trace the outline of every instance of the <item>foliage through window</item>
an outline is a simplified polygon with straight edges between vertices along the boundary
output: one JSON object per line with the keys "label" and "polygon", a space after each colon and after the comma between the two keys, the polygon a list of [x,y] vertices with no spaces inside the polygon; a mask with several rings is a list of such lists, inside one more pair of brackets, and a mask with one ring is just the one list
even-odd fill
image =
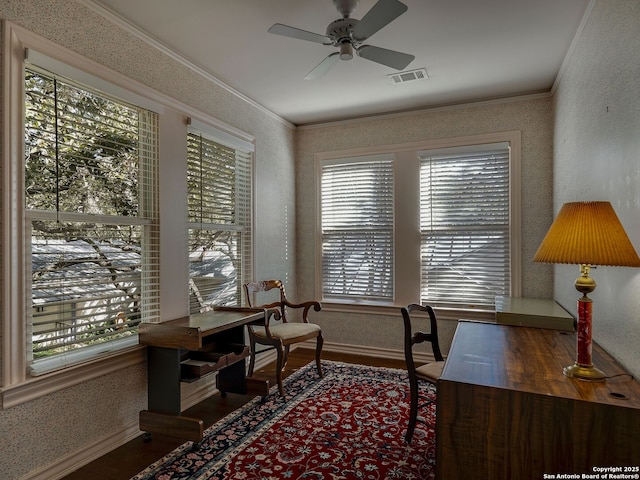
{"label": "foliage through window", "polygon": [[189,261],[190,278],[189,283],[190,311],[194,313],[208,310],[214,305],[240,305],[242,301],[242,284],[251,281],[252,273],[251,251],[252,177],[251,153],[242,149],[227,146],[192,130],[188,135],[188,179]]}
{"label": "foliage through window", "polygon": [[487,150],[479,149],[463,153],[420,154],[420,185],[421,279],[421,300],[431,304],[463,304],[475,306],[492,306],[496,295],[509,295],[510,288],[509,187],[509,151],[507,147]]}
{"label": "foliage through window", "polygon": [[26,284],[31,298],[30,321],[32,361],[36,362],[44,358],[98,345],[103,345],[136,334],[138,323],[158,318],[158,297],[157,146],[157,115],[102,95],[34,67],[28,67],[25,74],[25,156],[24,185],[26,214],[25,239],[28,246],[31,275]]}

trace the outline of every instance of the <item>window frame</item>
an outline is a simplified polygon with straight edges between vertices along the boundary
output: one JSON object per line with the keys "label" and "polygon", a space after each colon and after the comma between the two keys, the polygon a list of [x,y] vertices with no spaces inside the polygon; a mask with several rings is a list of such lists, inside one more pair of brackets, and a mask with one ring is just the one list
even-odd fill
{"label": "window frame", "polygon": [[2,216],[3,233],[2,244],[2,305],[0,381],[0,409],[8,408],[41,397],[82,382],[144,362],[146,357],[144,348],[136,344],[108,354],[37,377],[28,375],[28,345],[30,341],[27,320],[28,299],[25,282],[27,245],[23,233],[27,217],[24,205],[24,77],[27,51],[35,50],[50,59],[54,64],[67,66],[70,70],[83,77],[77,79],[82,82],[100,82],[100,90],[112,88],[115,96],[162,114],[164,106],[149,97],[143,86],[99,64],[13,24],[5,22],[3,32],[3,56],[4,60],[2,124],[6,127],[2,133],[3,137]]}
{"label": "window frame", "polygon": [[[187,202],[186,224],[187,230],[186,235],[190,240],[190,231],[195,230],[239,233],[243,239],[241,243],[241,261],[237,290],[237,306],[243,305],[246,301],[242,292],[242,284],[251,281],[253,277],[254,251],[255,171],[255,147],[254,142],[237,136],[219,129],[205,122],[194,119],[189,119],[186,134],[200,136],[205,140],[231,150],[235,152],[236,164],[234,168],[238,171],[238,163],[245,161],[242,170],[247,170],[249,179],[247,183],[242,185],[249,190],[249,199],[243,198],[236,189],[234,224],[216,224],[190,221],[191,213]],[[191,306],[191,286],[192,278],[189,271],[189,310],[195,313]],[[241,196],[243,200],[242,204],[249,209],[248,214],[245,210],[239,212],[237,206]],[[248,219],[245,224],[240,225],[236,223],[241,216]],[[187,160],[187,177],[189,170],[189,154],[185,152]],[[211,307],[205,304],[200,311],[208,311]],[[189,240],[187,244],[187,257],[191,254]],[[239,187],[238,181],[236,177],[236,186]]]}
{"label": "window frame", "polygon": [[[476,285],[473,279],[478,277],[480,267],[491,269],[507,260],[510,266],[510,244],[504,241],[509,238],[509,193],[510,147],[506,142],[496,144],[486,144],[425,151],[418,152],[420,167],[420,205],[421,255],[421,301],[439,308],[448,306],[455,308],[465,304],[473,308],[487,308],[493,305],[495,296],[509,294],[501,289],[504,284],[511,286],[510,267],[506,277],[494,276],[492,282]],[[492,245],[479,256],[474,256],[473,250],[464,249],[466,259],[470,256],[477,267],[461,276],[446,266],[449,262],[455,262],[456,255],[451,256],[450,248],[457,249],[461,242],[465,244],[472,242],[475,248]],[[492,219],[475,211],[465,214],[458,214],[456,205],[466,209],[479,192],[483,192],[482,200],[493,214]],[[441,281],[445,284],[452,282],[457,284],[458,280],[467,286],[463,295],[452,294],[452,288],[445,288],[442,293],[437,285]],[[451,188],[456,188],[453,206],[442,202],[443,196],[451,194]],[[441,275],[428,267],[430,258],[436,264],[435,270],[444,269]],[[474,170],[476,188],[470,191],[465,188],[474,180]],[[486,176],[485,167],[501,173]],[[482,257],[491,253],[492,262],[486,262]],[[490,287],[493,292],[491,295],[483,294],[483,290]],[[485,243],[488,234],[494,238],[495,242]],[[494,157],[496,162],[484,162],[487,157]],[[464,171],[454,173],[461,165],[465,166]],[[428,185],[432,185],[434,191],[429,195]],[[462,262],[461,268],[468,267],[469,263]],[[433,285],[425,276],[434,278]],[[504,223],[498,222],[496,218],[504,218]],[[491,193],[485,192],[485,188],[490,189]],[[431,254],[426,253],[424,249],[430,250]],[[485,178],[493,180],[485,183]]]}
{"label": "window frame", "polygon": [[[181,255],[175,255],[175,251],[186,251],[187,243],[182,225],[186,225],[186,185],[173,181],[186,175],[186,132],[188,116],[216,129],[224,137],[255,148],[255,137],[198,109],[118,72],[100,63],[59,45],[9,21],[4,21],[2,30],[3,88],[1,115],[4,128],[0,129],[2,154],[1,199],[2,248],[0,318],[0,410],[12,407],[94,379],[143,364],[146,360],[146,347],[137,345],[37,377],[27,375],[27,334],[24,305],[26,292],[22,281],[24,270],[23,216],[19,207],[24,201],[22,160],[24,153],[24,105],[23,98],[25,49],[32,49],[73,69],[80,78],[71,75],[72,79],[95,86],[92,82],[103,82],[103,88],[115,88],[105,92],[159,114],[159,144],[160,262],[160,322],[184,316],[188,310],[188,297],[186,289],[175,288],[175,282],[165,281],[167,277],[177,277],[187,283],[189,269]],[[255,194],[251,210],[255,212]]]}
{"label": "window frame", "polygon": [[[507,131],[493,133],[381,146],[356,148],[337,151],[318,152],[315,156],[316,185],[315,284],[315,296],[323,300],[323,307],[328,310],[358,312],[387,313],[407,304],[417,302],[420,297],[420,236],[419,213],[419,152],[497,143],[508,143],[510,147],[509,186],[510,205],[509,226],[511,261],[511,296],[519,296],[521,292],[521,131]],[[323,162],[356,157],[374,156],[386,154],[394,156],[395,207],[394,236],[395,296],[392,302],[364,302],[341,301],[323,298],[321,205],[322,199],[321,178]],[[460,307],[445,308],[456,318],[474,311],[484,314],[488,312]]]}
{"label": "window frame", "polygon": [[[326,263],[324,253],[325,238],[346,239],[357,240],[360,244],[369,242],[373,236],[375,240],[375,250],[369,249],[365,251],[354,249],[353,254],[361,253],[363,257],[373,257],[379,261],[381,260],[380,253],[376,254],[380,247],[386,252],[386,238],[390,240],[390,250],[393,250],[394,240],[394,173],[393,169],[394,159],[392,155],[374,155],[361,157],[350,157],[333,160],[328,160],[321,163],[320,182],[322,186],[325,169],[331,176],[333,167],[345,167],[352,176],[363,173],[362,165],[366,167],[377,165],[382,166],[373,169],[376,175],[388,175],[392,178],[389,184],[389,190],[384,190],[385,196],[381,202],[373,202],[373,206],[380,215],[374,218],[379,221],[374,227],[367,225],[357,225],[349,220],[327,222],[332,224],[325,227],[323,220],[325,213],[323,208],[324,198],[320,198],[321,247],[323,251],[321,269],[321,277],[324,281]],[[394,298],[394,274],[395,268],[392,268],[388,284],[384,284],[376,290],[376,294],[355,294],[345,291],[326,294],[329,289],[322,284],[323,290],[322,298],[326,301],[384,303],[388,302],[387,298]],[[343,283],[349,283],[349,279],[357,279],[356,289],[362,289],[364,285],[359,276],[349,275],[349,270],[346,275],[340,277]],[[351,196],[345,198],[341,193],[336,196],[344,202],[353,202],[357,197]],[[350,262],[353,267],[361,267],[366,261]],[[342,180],[342,186],[347,188],[351,193],[353,185],[348,185],[346,180]],[[358,186],[366,189],[371,183],[359,182]],[[333,209],[332,213],[340,214],[344,209]],[[357,213],[373,218],[361,209]],[[383,260],[392,264],[394,255],[391,253],[391,259]],[[390,208],[389,216],[385,215],[385,207]],[[382,280],[377,274],[373,273],[376,281]],[[332,187],[340,187],[341,185],[333,183]],[[372,174],[367,170],[367,175]],[[371,279],[364,283],[370,283]]]}
{"label": "window frame", "polygon": [[[159,314],[159,259],[158,149],[159,142],[157,113],[106,93],[96,91],[94,87],[80,84],[67,76],[72,73],[66,67],[40,54],[38,64],[30,60],[33,51],[29,51],[25,68],[42,78],[50,80],[55,88],[83,92],[124,108],[137,116],[137,126],[134,122],[137,155],[131,159],[126,168],[138,175],[137,192],[138,212],[128,217],[114,212],[83,213],[53,202],[36,208],[23,207],[23,214],[26,219],[24,235],[25,252],[32,254],[26,259],[28,272],[34,257],[31,230],[35,221],[48,222],[60,221],[75,228],[85,224],[90,228],[116,226],[140,228],[139,283],[137,291],[140,298],[140,317],[137,321],[157,321]],[[91,360],[100,355],[115,352],[137,344],[137,328],[133,327],[125,336],[118,335],[118,331],[111,331],[113,339],[88,345],[81,340],[82,348],[73,348],[48,356],[36,358],[35,350],[28,351],[30,375],[36,376],[48,374],[55,370]],[[113,307],[94,290],[90,290],[85,298],[71,298],[41,305],[44,309],[62,306],[63,310],[73,309],[76,302],[86,302],[102,313],[79,314],[77,319],[74,314],[62,316],[55,320],[68,325],[79,319],[80,327],[90,327],[96,321],[104,321]],[[29,344],[35,348],[35,326],[42,321],[33,310],[37,306],[31,301],[31,307],[25,304],[26,321],[31,331]],[[25,275],[24,280],[28,299],[33,300],[32,292],[39,286]],[[110,287],[101,271],[96,278],[96,288]],[[132,306],[120,297],[115,302],[123,302],[127,305],[116,303],[116,308],[125,311]],[[65,180],[65,170],[61,168],[54,175]],[[78,113],[67,117],[67,121],[78,120]],[[22,172],[28,164],[23,153],[22,160]],[[43,67],[42,63],[51,65],[52,72]],[[95,340],[101,336],[95,335],[89,340]],[[44,115],[52,112],[39,110]],[[81,125],[80,134],[85,134]],[[71,335],[65,332],[66,338]]]}

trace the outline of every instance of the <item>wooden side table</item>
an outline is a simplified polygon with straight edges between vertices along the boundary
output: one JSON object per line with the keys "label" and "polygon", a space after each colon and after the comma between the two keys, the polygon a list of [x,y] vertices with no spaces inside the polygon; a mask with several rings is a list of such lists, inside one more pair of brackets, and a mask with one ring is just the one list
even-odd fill
{"label": "wooden side table", "polygon": [[269,391],[269,380],[246,377],[245,359],[249,354],[249,347],[244,344],[244,329],[246,324],[264,322],[265,312],[261,309],[226,308],[156,324],[142,323],[139,327],[139,343],[148,346],[148,410],[141,411],[139,417],[140,430],[149,433],[160,433],[197,442],[203,439],[203,420],[181,415],[181,382],[193,382],[206,375],[217,373],[217,387],[222,392],[267,395]]}

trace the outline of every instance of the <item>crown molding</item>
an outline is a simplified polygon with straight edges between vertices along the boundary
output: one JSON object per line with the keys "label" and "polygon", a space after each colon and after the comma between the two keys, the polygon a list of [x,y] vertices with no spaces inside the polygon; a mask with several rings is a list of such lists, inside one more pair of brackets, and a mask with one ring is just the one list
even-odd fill
{"label": "crown molding", "polygon": [[230,93],[242,101],[257,109],[286,126],[295,130],[295,125],[294,125],[259,103],[219,79],[213,74],[197,64],[174,51],[169,47],[106,7],[98,4],[93,0],[75,0],[124,30],[140,39],[169,57],[173,60],[183,65],[214,84]]}
{"label": "crown molding", "polygon": [[545,98],[549,98],[553,95],[550,91],[546,91],[516,96],[504,97],[454,104],[399,111],[365,116],[344,120],[303,125],[297,126],[297,130],[309,130],[313,129],[354,124],[358,124],[366,122],[399,118],[424,114],[428,114],[480,107],[527,101]]}
{"label": "crown molding", "polygon": [[582,19],[562,63],[551,89],[551,94],[554,95],[558,85],[566,70],[576,48],[576,46],[581,36],[586,24],[595,4],[596,0],[591,0],[586,9]]}

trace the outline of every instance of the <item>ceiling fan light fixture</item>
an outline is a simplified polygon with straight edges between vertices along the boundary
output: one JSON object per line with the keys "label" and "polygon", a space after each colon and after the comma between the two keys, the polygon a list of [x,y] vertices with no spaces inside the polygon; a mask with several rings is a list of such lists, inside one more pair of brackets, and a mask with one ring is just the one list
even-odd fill
{"label": "ceiling fan light fixture", "polygon": [[345,61],[350,60],[353,58],[353,48],[351,44],[349,43],[342,43],[340,46],[340,59]]}

